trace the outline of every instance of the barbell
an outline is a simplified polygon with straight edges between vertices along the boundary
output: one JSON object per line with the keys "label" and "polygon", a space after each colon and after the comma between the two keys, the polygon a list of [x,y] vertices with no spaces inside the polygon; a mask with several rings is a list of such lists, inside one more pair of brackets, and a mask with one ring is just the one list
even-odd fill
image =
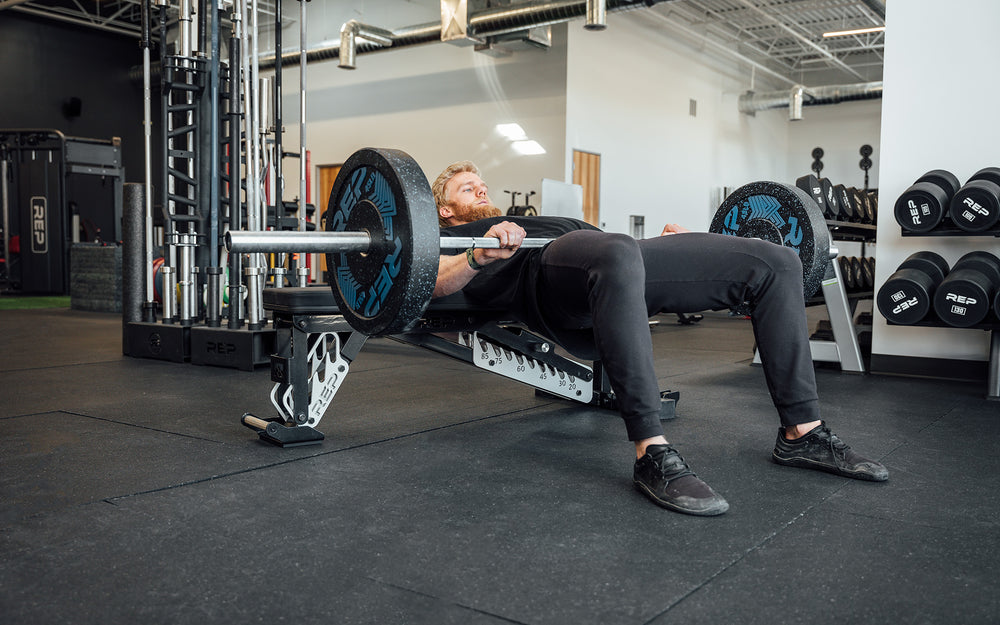
{"label": "barbell", "polygon": [[[331,190],[326,217],[326,232],[232,231],[225,234],[225,245],[233,253],[325,253],[332,291],[342,316],[352,328],[370,336],[402,333],[412,328],[421,318],[430,301],[437,278],[440,249],[497,248],[500,240],[489,237],[449,237],[440,235],[436,206],[428,181],[417,163],[401,150],[364,148],[351,155],[341,168]],[[721,206],[709,230],[730,235],[761,238],[795,249],[802,260],[805,297],[815,292],[823,278],[829,258],[830,238],[820,209],[810,196],[793,186],[759,181],[736,190]],[[520,247],[541,248],[551,239],[529,238]]]}
{"label": "barbell", "polygon": [[[428,181],[420,168],[410,156],[400,150],[363,148],[347,159],[334,182],[327,207],[326,232],[228,232],[224,240],[231,252],[272,252],[325,253],[332,291],[341,314],[353,329],[371,336],[401,333],[411,329],[419,320],[430,301],[436,281],[441,248],[498,248],[500,240],[490,237],[440,237],[436,206]],[[521,246],[543,247],[548,239],[528,239]]]}
{"label": "barbell", "polygon": [[[225,236],[225,244],[228,250],[237,253],[325,253],[335,250],[339,252],[371,253],[376,246],[370,234],[366,232],[351,232],[245,231],[228,231]],[[492,237],[445,237],[440,237],[440,249],[490,248],[495,249],[500,247],[499,239]],[[553,239],[537,238],[524,238],[519,247],[526,248],[541,248]]]}

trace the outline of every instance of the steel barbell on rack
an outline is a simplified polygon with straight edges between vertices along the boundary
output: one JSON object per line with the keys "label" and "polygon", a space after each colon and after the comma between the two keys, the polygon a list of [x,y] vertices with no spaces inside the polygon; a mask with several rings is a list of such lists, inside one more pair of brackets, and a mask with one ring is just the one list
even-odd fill
{"label": "steel barbell on rack", "polygon": [[[326,232],[227,232],[226,245],[234,253],[278,252],[325,253],[332,291],[341,314],[352,328],[370,336],[402,333],[415,326],[432,298],[442,248],[499,247],[498,239],[487,237],[441,237],[436,206],[428,181],[419,166],[410,156],[400,150],[365,148],[353,154],[340,169],[327,203]],[[794,249],[802,260],[804,288],[807,297],[818,289],[830,258],[830,236],[818,207],[808,195],[793,186],[759,181],[736,190],[721,206],[709,230],[724,234],[765,239]],[[526,239],[521,247],[542,247],[550,239]]]}

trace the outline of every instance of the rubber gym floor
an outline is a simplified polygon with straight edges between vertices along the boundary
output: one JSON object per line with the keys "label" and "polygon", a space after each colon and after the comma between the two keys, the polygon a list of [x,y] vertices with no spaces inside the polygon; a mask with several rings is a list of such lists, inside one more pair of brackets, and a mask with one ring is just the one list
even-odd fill
{"label": "rubber gym floor", "polygon": [[844,373],[827,365],[816,370],[825,419],[847,443],[887,464],[890,481],[877,485],[776,465],[769,460],[777,424],[760,368],[751,366],[752,335],[749,321],[710,314],[697,326],[682,326],[666,315],[652,329],[663,387],[681,391],[677,418],[666,423],[667,434],[696,471],[729,501],[732,509],[722,517],[698,518],[661,510],[631,487],[632,449],[616,414],[534,396],[532,389],[387,338],[367,343],[320,426],[328,438],[319,446],[285,449],[269,446],[238,422],[244,412],[271,417],[269,374],[122,357],[120,316],[62,309],[0,311],[3,384],[0,422],[0,623],[14,624],[203,623],[655,624],[676,623],[997,623],[1000,619],[998,496],[1000,412],[981,384]]}

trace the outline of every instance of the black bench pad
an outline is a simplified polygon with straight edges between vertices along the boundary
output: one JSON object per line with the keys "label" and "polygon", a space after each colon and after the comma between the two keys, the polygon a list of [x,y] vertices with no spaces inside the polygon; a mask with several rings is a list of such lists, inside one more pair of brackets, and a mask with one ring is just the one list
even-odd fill
{"label": "black bench pad", "polygon": [[[307,287],[267,288],[263,290],[263,305],[265,309],[279,313],[313,315],[337,315],[339,311],[331,289],[327,284]],[[451,295],[431,300],[426,313],[471,313],[487,315],[494,315],[499,318],[510,317],[506,311],[488,307],[468,299],[461,291]]]}

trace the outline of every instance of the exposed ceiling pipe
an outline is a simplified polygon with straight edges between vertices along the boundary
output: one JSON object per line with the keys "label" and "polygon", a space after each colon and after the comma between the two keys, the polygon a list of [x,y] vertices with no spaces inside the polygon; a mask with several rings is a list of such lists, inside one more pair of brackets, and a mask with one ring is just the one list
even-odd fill
{"label": "exposed ceiling pipe", "polygon": [[886,7],[885,3],[880,0],[862,0],[863,3],[870,9],[879,17],[884,21],[885,19],[885,11]]}
{"label": "exposed ceiling pipe", "polygon": [[366,25],[354,20],[350,20],[343,25],[340,32],[341,40],[339,50],[344,51],[340,56],[340,68],[355,69],[355,55],[357,47],[357,38],[361,37],[379,46],[388,47],[393,46],[393,35],[390,31]]}
{"label": "exposed ceiling pipe", "polygon": [[802,118],[802,106],[809,106],[835,104],[845,101],[877,99],[882,98],[883,82],[874,82],[806,88],[798,84],[789,90],[759,93],[748,91],[738,97],[738,112],[751,115],[758,111],[789,107],[789,120],[797,120]]}
{"label": "exposed ceiling pipe", "polygon": [[601,30],[605,29],[607,25],[606,20],[606,0],[587,0],[586,11],[586,17],[585,28],[589,30]]}
{"label": "exposed ceiling pipe", "polygon": [[[484,11],[469,16],[468,32],[478,38],[483,38],[500,35],[532,28],[565,22],[587,14],[588,0],[557,0],[538,4],[524,5]],[[354,34],[354,50],[349,50],[345,45],[341,67],[345,67],[344,61],[357,55],[389,48],[393,49],[437,42],[441,41],[442,26],[440,22],[431,22],[389,31],[358,23],[357,28],[386,33],[391,37],[391,45],[386,46],[364,40],[368,38]],[[644,8],[671,0],[605,0],[607,11],[621,11]],[[310,62],[340,58],[342,44],[307,50],[306,59]],[[299,52],[291,52],[282,54],[282,65],[293,65],[299,62]],[[260,57],[260,69],[267,69],[275,66],[275,55]]]}
{"label": "exposed ceiling pipe", "polygon": [[0,0],[0,10],[6,9],[25,2],[30,0]]}
{"label": "exposed ceiling pipe", "polygon": [[796,85],[790,90],[789,97],[789,121],[797,121],[802,119],[802,108],[806,91],[804,87],[800,85]]}

